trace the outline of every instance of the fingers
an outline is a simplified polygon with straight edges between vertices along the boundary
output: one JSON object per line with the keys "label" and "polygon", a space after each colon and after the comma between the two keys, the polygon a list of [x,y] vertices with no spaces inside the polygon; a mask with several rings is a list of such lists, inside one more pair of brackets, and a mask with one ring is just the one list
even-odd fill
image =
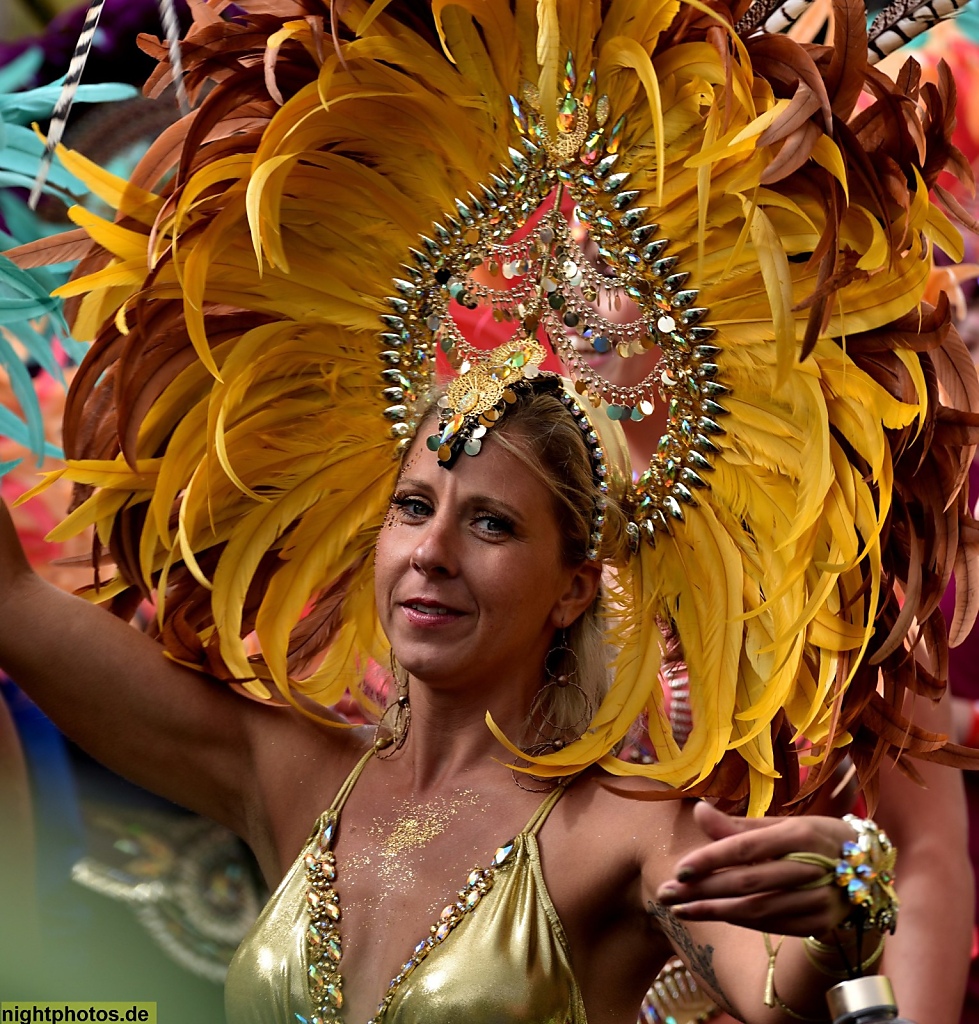
{"label": "fingers", "polygon": [[674,879],[663,883],[657,892],[657,900],[670,908],[676,916],[687,920],[720,921],[785,934],[804,935],[832,930],[847,917],[850,907],[844,889],[831,884],[805,888],[826,878],[828,866],[783,859],[790,853],[812,853],[833,862],[839,858],[843,842],[854,837],[851,826],[837,818],[807,817],[773,819],[737,819],[724,814],[704,803],[695,808],[695,819],[711,841],[685,855],[677,865]]}
{"label": "fingers", "polygon": [[[824,817],[808,817],[769,819],[735,819],[702,803],[695,810],[696,820],[713,841],[686,854],[677,865],[676,878],[681,882],[690,882],[729,868],[777,860],[792,852],[809,851],[837,860],[844,841],[854,837],[851,827],[839,819]],[[819,874],[819,869],[809,868],[805,881],[813,881]]]}
{"label": "fingers", "polygon": [[846,916],[848,906],[840,898],[840,891],[835,887],[823,887],[819,889],[803,891],[794,890],[756,894],[740,897],[697,900],[672,906],[671,911],[677,917],[686,921],[720,921],[744,927],[786,935],[806,935],[828,932],[839,925]]}
{"label": "fingers", "polygon": [[811,889],[802,888],[823,874],[819,867],[792,861],[776,860],[764,863],[726,869],[690,882],[668,881],[657,891],[657,899],[683,919],[727,922],[787,934],[805,935],[834,928],[848,916],[850,906],[844,890],[835,885],[824,885]]}
{"label": "fingers", "polygon": [[768,862],[735,867],[709,874],[696,879],[671,881],[661,886],[657,893],[657,899],[667,905],[686,904],[701,900],[718,900],[776,891],[797,889],[815,881],[826,873],[817,866],[784,860],[774,860]]}
{"label": "fingers", "polygon": [[720,839],[732,835],[767,827],[773,823],[773,819],[736,817],[723,813],[705,800],[699,800],[694,807],[694,818],[697,823],[711,839]]}

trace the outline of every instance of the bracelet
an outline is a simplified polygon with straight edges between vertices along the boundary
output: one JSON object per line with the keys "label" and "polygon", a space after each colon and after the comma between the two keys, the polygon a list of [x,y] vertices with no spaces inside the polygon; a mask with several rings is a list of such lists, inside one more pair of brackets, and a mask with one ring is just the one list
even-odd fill
{"label": "bracelet", "polygon": [[844,980],[852,977],[854,973],[861,974],[876,963],[883,954],[886,936],[882,934],[875,950],[854,969],[850,969],[849,965],[843,969],[833,969],[820,962],[814,954],[818,953],[824,955],[831,954],[839,958],[842,954],[842,949],[823,943],[811,936],[803,938],[803,950],[810,963],[821,973],[831,978]]}
{"label": "bracelet", "polygon": [[763,932],[768,960],[764,999],[764,1005],[769,1008],[778,1008],[792,1018],[807,1024],[825,1024],[826,1017],[812,1018],[799,1014],[787,1005],[778,995],[775,988],[775,970],[776,958],[784,940],[784,936],[779,942],[777,946],[773,947],[770,934]]}
{"label": "bracelet", "polygon": [[963,745],[970,747],[979,747],[979,700],[973,700],[971,703],[971,719],[969,729],[967,734],[963,740]]}
{"label": "bracelet", "polygon": [[853,910],[842,927],[860,929],[874,926],[878,931],[893,933],[896,927],[899,902],[894,887],[894,869],[897,851],[885,833],[871,819],[864,819],[848,814],[843,818],[857,833],[857,842],[844,842],[841,859],[836,867],[836,884],[845,889]]}
{"label": "bracelet", "polygon": [[800,890],[809,890],[834,883],[845,890],[851,909],[842,926],[849,929],[875,928],[882,932],[893,932],[896,925],[899,902],[894,887],[894,868],[897,851],[887,836],[872,820],[847,815],[843,818],[856,832],[855,841],[844,841],[839,860],[809,850],[787,853],[781,859],[818,867],[824,872],[812,881],[796,886]]}

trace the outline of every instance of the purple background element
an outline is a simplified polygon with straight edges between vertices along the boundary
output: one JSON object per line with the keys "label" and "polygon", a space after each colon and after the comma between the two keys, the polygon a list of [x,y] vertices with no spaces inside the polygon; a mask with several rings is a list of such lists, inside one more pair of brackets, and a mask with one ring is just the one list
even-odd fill
{"label": "purple background element", "polygon": [[[155,63],[138,49],[135,39],[139,33],[146,32],[163,37],[157,0],[106,0],[95,41],[82,80],[88,83],[115,81],[142,86]],[[43,85],[63,76],[67,70],[89,6],[85,1],[74,8],[64,12],[53,19],[42,34],[28,37],[12,42],[0,42],[0,66],[4,66],[27,49],[37,46],[43,50],[45,59],[36,79],[30,86]],[[184,28],[191,23],[187,0],[176,0],[177,13]]]}

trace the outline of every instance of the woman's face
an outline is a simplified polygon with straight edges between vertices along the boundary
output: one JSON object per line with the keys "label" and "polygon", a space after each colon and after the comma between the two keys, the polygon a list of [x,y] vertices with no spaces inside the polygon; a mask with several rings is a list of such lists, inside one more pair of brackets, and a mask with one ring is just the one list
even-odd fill
{"label": "woman's face", "polygon": [[538,687],[555,630],[570,623],[591,603],[597,588],[599,571],[591,565],[567,567],[562,557],[561,539],[549,491],[532,470],[488,436],[478,457],[461,456],[450,472],[442,468],[423,440],[430,431],[423,424],[408,455],[377,544],[375,584],[379,617],[397,659],[413,677],[438,685],[462,685],[484,680],[491,685],[505,679],[523,683],[531,693]]}

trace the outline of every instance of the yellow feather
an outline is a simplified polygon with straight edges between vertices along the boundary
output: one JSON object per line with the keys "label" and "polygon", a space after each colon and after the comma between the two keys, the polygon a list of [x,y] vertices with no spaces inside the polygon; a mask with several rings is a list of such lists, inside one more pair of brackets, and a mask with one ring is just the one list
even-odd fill
{"label": "yellow feather", "polygon": [[839,148],[828,136],[820,135],[817,139],[812,150],[812,159],[831,173],[840,183],[844,191],[845,202],[849,204],[849,184],[846,169]]}
{"label": "yellow feather", "polygon": [[654,165],[656,169],[656,204],[662,206],[665,181],[666,150],[663,114],[658,77],[648,54],[635,40],[623,36],[611,39],[601,53],[601,69],[629,68],[635,72],[644,88],[653,130]]}
{"label": "yellow feather", "polygon": [[796,330],[795,319],[792,311],[793,301],[789,263],[778,235],[767,215],[761,208],[748,200],[742,200],[761,274],[769,296],[778,355],[778,383],[783,384],[787,379],[791,365],[796,355]]}
{"label": "yellow feather", "polygon": [[558,69],[561,58],[561,41],[556,0],[537,0],[537,30],[536,57],[540,70],[537,84],[540,97],[541,118],[552,138],[557,136],[556,120],[558,73]]}
{"label": "yellow feather", "polygon": [[146,226],[152,226],[162,206],[163,200],[158,196],[140,188],[102,168],[76,151],[58,145],[55,150],[59,160],[64,167],[77,177],[83,180],[90,191],[110,207]]}

